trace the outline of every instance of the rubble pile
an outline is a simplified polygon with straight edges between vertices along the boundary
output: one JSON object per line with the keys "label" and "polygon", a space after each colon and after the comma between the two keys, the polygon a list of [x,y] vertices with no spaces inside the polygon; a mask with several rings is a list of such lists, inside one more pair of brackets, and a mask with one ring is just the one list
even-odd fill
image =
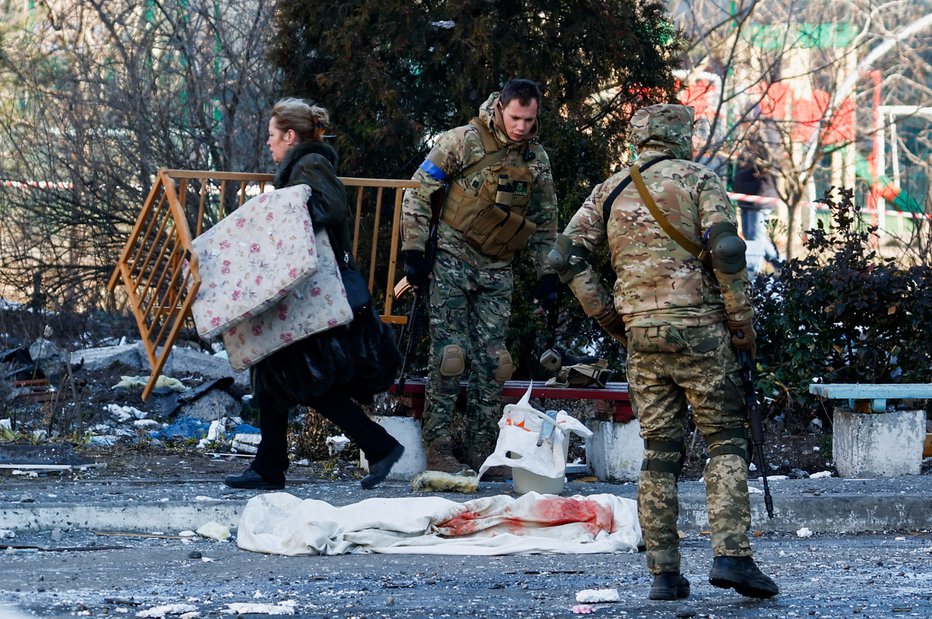
{"label": "rubble pile", "polygon": [[174,441],[183,441],[205,451],[223,451],[233,453],[255,453],[259,429],[243,421],[242,414],[250,403],[248,373],[234,371],[222,354],[212,354],[186,347],[174,347],[151,397],[146,401],[141,400],[141,392],[149,378],[150,367],[143,344],[126,342],[125,338],[111,345],[83,349],[67,353],[51,340],[47,329],[44,337],[38,338],[29,345],[0,352],[0,441],[14,443],[39,443],[45,441],[64,441],[100,448],[128,445],[158,447]]}
{"label": "rubble pile", "polygon": [[[107,327],[108,332],[65,337],[49,328],[32,327],[40,336],[0,351],[0,450],[15,444],[69,444],[78,449],[118,451],[151,449],[194,450],[209,455],[247,456],[254,453],[259,439],[257,413],[251,402],[248,372],[235,372],[222,351],[207,352],[196,343],[179,340],[170,354],[151,396],[144,402],[140,396],[152,370],[143,344],[120,335],[132,331],[124,326]],[[298,455],[293,465],[327,460],[326,475],[355,475],[359,448],[338,436],[338,429],[311,410],[302,410],[295,421],[304,421],[291,446]],[[803,478],[830,465],[830,455],[825,451],[827,431],[817,426],[797,435],[769,427],[766,446],[771,473]],[[683,479],[701,479],[704,460],[702,440],[691,439],[683,474]],[[26,318],[0,311],[0,327],[6,327],[0,341],[11,345],[11,325],[20,325]],[[398,403],[394,397],[385,394],[372,408],[373,414],[394,414]],[[583,447],[578,442],[570,449],[580,453]],[[71,322],[62,318],[56,328]],[[99,327],[83,325],[95,331]]]}

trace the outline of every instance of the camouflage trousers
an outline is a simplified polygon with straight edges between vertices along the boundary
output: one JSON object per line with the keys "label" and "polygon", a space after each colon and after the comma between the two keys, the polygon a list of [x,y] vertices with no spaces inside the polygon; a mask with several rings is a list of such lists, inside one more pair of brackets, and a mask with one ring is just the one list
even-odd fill
{"label": "camouflage trousers", "polygon": [[489,451],[498,437],[498,421],[503,411],[502,396],[503,383],[495,379],[502,351],[506,351],[505,338],[510,318],[513,281],[512,268],[478,269],[441,250],[435,260],[430,296],[430,369],[426,392],[426,402],[422,435],[427,444],[450,436],[451,422],[459,393],[461,376],[441,376],[439,370],[443,349],[449,345],[458,345],[465,353],[468,375],[466,426],[467,448],[471,446],[482,451]]}
{"label": "camouflage trousers", "polygon": [[640,424],[646,449],[638,486],[638,513],[647,552],[647,563],[651,574],[680,571],[679,537],[677,531],[678,507],[677,477],[685,454],[685,437],[688,403],[692,409],[693,422],[705,440],[710,457],[704,471],[713,556],[750,556],[750,509],[747,480],[748,468],[744,401],[738,362],[724,322],[702,327],[640,327],[628,329],[628,378],[632,405]]}

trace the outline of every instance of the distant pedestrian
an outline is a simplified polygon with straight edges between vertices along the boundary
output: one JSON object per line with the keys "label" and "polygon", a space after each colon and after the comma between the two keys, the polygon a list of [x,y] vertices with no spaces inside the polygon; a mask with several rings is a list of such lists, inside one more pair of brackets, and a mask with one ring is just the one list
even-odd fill
{"label": "distant pedestrian", "polygon": [[[364,488],[372,488],[382,482],[403,453],[404,447],[364,412],[354,398],[371,399],[372,393],[386,390],[393,380],[400,364],[400,356],[389,329],[378,319],[370,304],[355,311],[353,321],[347,326],[336,327],[291,344],[252,366],[251,373],[254,395],[259,404],[261,439],[255,459],[244,473],[224,479],[226,484],[235,488],[275,490],[285,487],[285,473],[289,465],[287,433],[289,410],[299,404],[309,406],[341,428],[363,451],[370,465],[369,474],[360,481]],[[276,188],[304,184],[313,188],[308,205],[315,231],[326,230],[341,269],[356,268],[350,253],[349,212],[344,186],[337,176],[338,154],[322,137],[330,119],[327,110],[300,99],[285,98],[274,105],[270,120],[268,144],[273,160],[280,165],[273,182]]]}
{"label": "distant pedestrian", "polygon": [[[645,448],[638,489],[638,514],[647,551],[647,566],[653,577],[649,598],[657,600],[685,599],[690,593],[690,582],[682,575],[678,533],[678,479],[685,457],[685,436],[688,406],[710,454],[704,473],[714,558],[708,582],[754,598],[776,596],[780,589],[754,563],[749,539],[748,446],[745,429],[745,408],[736,350],[754,355],[753,309],[748,301],[744,243],[737,235],[735,211],[720,179],[707,167],[691,160],[693,109],[679,105],[655,105],[638,110],[630,122],[629,137],[638,152],[637,162],[650,200],[642,197],[630,170],[623,170],[596,187],[571,220],[554,250],[552,264],[562,266],[561,280],[568,282],[587,315],[594,317],[608,333],[626,345],[629,387]],[[616,278],[613,297],[604,288],[586,258],[607,241]],[[708,248],[710,260],[700,260],[687,246]],[[653,202],[667,229],[652,212],[647,202]]]}
{"label": "distant pedestrian", "polygon": [[740,194],[772,199],[768,202],[738,199],[738,208],[741,225],[741,233],[748,246],[747,253],[748,272],[751,277],[762,270],[765,261],[775,269],[780,267],[780,254],[772,242],[768,228],[768,222],[773,212],[773,204],[778,195],[774,176],[768,169],[770,154],[764,139],[755,135],[749,137],[747,146],[737,159],[731,178],[732,190]]}
{"label": "distant pedestrian", "polygon": [[[480,107],[478,116],[469,123],[443,133],[414,176],[421,186],[405,193],[402,232],[406,277],[413,286],[430,286],[430,323],[431,345],[423,435],[427,450],[427,469],[453,473],[479,468],[494,447],[498,434],[497,422],[503,411],[502,394],[504,382],[511,377],[515,366],[505,343],[514,286],[512,263],[515,253],[527,245],[536,260],[538,283],[535,294],[544,310],[556,303],[558,280],[546,267],[546,255],[555,238],[557,225],[557,205],[549,158],[537,139],[540,127],[541,93],[534,81],[517,78],[506,83],[501,92],[492,93]],[[468,370],[466,441],[461,462],[453,453],[451,422],[460,388],[460,378]],[[425,254],[433,193],[447,189],[438,226],[438,249],[433,264],[428,264]]]}

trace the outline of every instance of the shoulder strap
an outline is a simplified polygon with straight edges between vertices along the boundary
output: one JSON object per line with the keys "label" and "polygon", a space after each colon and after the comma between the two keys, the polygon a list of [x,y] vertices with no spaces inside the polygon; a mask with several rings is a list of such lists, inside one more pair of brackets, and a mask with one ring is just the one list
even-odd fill
{"label": "shoulder strap", "polygon": [[462,170],[457,177],[463,177],[468,176],[482,169],[489,167],[502,159],[507,152],[507,147],[498,149],[498,144],[494,137],[489,130],[483,123],[480,118],[476,117],[469,122],[477,128],[486,154],[483,158]]}
{"label": "shoulder strap", "polygon": [[[611,208],[615,200],[618,196],[628,185],[631,181],[631,175],[622,181],[609,195],[603,203],[603,220],[606,224],[606,227],[609,219]],[[673,159],[673,156],[663,156],[651,160],[644,165],[642,169],[646,170],[654,165],[663,161]]]}
{"label": "shoulder strap", "polygon": [[681,232],[671,224],[657,206],[645,184],[637,166],[631,166],[630,175],[638,191],[641,198],[659,225],[674,241],[704,264],[709,260],[708,252],[699,244],[689,239]]}
{"label": "shoulder strap", "polygon": [[483,144],[486,154],[494,152],[499,149],[498,143],[486,124],[481,118],[477,116],[471,119],[469,124],[473,125],[477,129]]}

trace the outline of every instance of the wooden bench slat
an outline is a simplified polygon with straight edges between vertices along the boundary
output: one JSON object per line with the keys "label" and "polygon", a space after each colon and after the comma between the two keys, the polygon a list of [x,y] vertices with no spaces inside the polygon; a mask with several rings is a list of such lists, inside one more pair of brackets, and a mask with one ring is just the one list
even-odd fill
{"label": "wooden bench slat", "polygon": [[[625,423],[631,421],[634,417],[626,382],[608,382],[605,388],[589,387],[572,387],[546,386],[546,381],[509,380],[505,382],[503,389],[503,397],[516,399],[522,397],[532,382],[534,386],[530,396],[535,398],[573,400],[597,400],[614,402],[613,421]],[[415,418],[420,418],[423,412],[426,394],[426,378],[407,378],[403,390],[399,393],[397,389],[397,383],[389,389],[389,393],[409,397]],[[460,392],[465,394],[468,386],[467,381],[460,381]]]}

